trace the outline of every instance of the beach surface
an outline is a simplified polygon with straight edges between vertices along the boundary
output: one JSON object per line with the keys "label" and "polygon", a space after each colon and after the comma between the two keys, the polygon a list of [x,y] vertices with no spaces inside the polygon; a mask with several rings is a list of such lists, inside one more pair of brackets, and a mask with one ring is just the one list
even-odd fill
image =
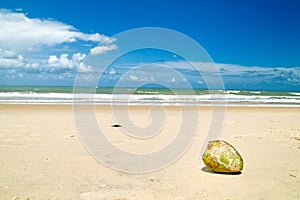
{"label": "beach surface", "polygon": [[[241,174],[237,175],[216,174],[206,170],[201,158],[200,152],[208,131],[210,127],[213,113],[211,107],[186,107],[182,109],[199,109],[198,129],[193,142],[189,149],[178,160],[167,167],[154,172],[143,174],[130,174],[114,170],[102,164],[89,154],[80,141],[73,112],[72,105],[15,105],[1,104],[0,109],[0,199],[30,200],[35,199],[69,199],[92,200],[100,199],[117,200],[184,200],[195,199],[199,200],[224,199],[230,200],[239,199],[300,199],[300,108],[258,107],[226,107],[226,117],[223,123],[223,128],[219,138],[232,144],[240,153],[244,160],[244,168]],[[98,105],[95,110],[99,126],[113,144],[119,148],[138,153],[148,153],[162,148],[169,143],[179,130],[182,112],[180,107],[165,106],[166,120],[160,134],[148,139],[141,140],[124,135],[121,128],[110,127],[116,123],[111,107]],[[151,121],[149,114],[150,107],[133,106],[128,108],[132,120],[137,126],[146,127]]]}

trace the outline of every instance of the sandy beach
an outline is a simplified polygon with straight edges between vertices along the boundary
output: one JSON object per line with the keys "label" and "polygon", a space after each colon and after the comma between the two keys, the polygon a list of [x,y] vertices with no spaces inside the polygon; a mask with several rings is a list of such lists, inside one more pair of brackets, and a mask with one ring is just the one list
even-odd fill
{"label": "sandy beach", "polygon": [[[222,199],[226,200],[243,199],[300,199],[300,108],[256,107],[227,107],[222,133],[219,139],[225,140],[235,146],[242,156],[245,164],[244,169],[240,175],[228,175],[212,173],[206,170],[200,156],[200,151],[211,121],[212,112],[209,107],[199,108],[199,125],[195,139],[190,147],[181,158],[166,168],[151,173],[141,174],[132,174],[116,171],[103,165],[91,156],[83,146],[78,135],[71,105],[7,105],[1,104],[0,112],[0,199],[30,200],[37,199],[69,199],[92,200],[100,199],[117,200],[189,200],[195,199],[200,200]],[[178,130],[178,120],[181,115],[180,109],[176,107],[164,107],[166,114],[166,123],[161,135],[157,135],[149,140],[140,141],[123,135],[121,129],[110,127],[115,123],[110,106],[96,106],[96,113],[99,124],[110,140],[117,146],[131,151],[147,153],[159,148],[163,148]],[[149,117],[149,107],[129,107],[130,113],[133,121],[140,126],[146,126],[152,121]]]}

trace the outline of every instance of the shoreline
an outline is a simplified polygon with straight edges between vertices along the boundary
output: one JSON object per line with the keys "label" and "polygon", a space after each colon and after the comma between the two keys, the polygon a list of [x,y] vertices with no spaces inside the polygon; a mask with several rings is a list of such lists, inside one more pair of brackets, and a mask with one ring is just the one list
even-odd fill
{"label": "shoreline", "polygon": [[274,91],[249,91],[239,90],[219,91],[212,91],[206,90],[193,94],[184,92],[185,89],[172,93],[168,90],[164,90],[158,91],[153,88],[143,89],[137,91],[126,88],[122,88],[120,93],[114,93],[112,91],[105,93],[76,93],[68,92],[59,88],[54,87],[46,88],[33,87],[25,89],[18,87],[4,92],[0,92],[0,104],[80,104],[93,103],[97,105],[107,105],[111,104],[126,105],[140,105],[157,106],[155,105],[171,106],[175,105],[180,106],[231,106],[248,106],[253,107],[257,106],[264,107],[300,107],[300,92]]}
{"label": "shoreline", "polygon": [[236,108],[240,108],[238,107],[245,108],[300,108],[300,105],[296,104],[297,105],[289,104],[238,104],[226,104],[222,105],[218,104],[204,104],[192,105],[164,104],[161,105],[157,104],[146,104],[148,103],[142,104],[143,103],[135,104],[114,104],[106,103],[102,104],[94,103],[96,104],[90,103],[92,104],[84,103],[0,103],[0,106],[12,105],[13,106],[19,106],[17,105],[24,106],[28,105],[31,106],[35,105],[38,106],[69,106],[73,107],[75,105],[82,106],[86,105],[98,107],[104,106],[103,107],[109,106],[108,107],[116,106],[125,107],[183,107],[181,108],[188,107],[207,107],[214,108],[212,107],[221,108],[231,108],[229,107]]}

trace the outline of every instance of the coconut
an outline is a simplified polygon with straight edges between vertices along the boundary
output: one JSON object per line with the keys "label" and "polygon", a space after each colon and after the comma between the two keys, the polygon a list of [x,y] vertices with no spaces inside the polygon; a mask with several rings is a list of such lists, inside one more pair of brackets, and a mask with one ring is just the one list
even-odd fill
{"label": "coconut", "polygon": [[202,159],[207,168],[212,171],[220,173],[240,173],[243,168],[243,160],[241,156],[237,150],[230,144],[224,141],[220,140],[215,140],[217,141],[210,141],[202,157]]}

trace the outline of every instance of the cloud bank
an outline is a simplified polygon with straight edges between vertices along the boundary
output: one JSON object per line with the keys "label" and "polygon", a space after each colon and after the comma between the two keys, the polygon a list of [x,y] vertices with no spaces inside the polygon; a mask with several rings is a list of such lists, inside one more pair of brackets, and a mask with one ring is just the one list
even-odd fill
{"label": "cloud bank", "polygon": [[98,46],[94,48],[93,47],[90,51],[91,55],[96,55],[103,54],[109,51],[116,50],[117,48],[118,47],[114,44],[106,46]]}
{"label": "cloud bank", "polygon": [[105,86],[117,84],[124,86],[128,86],[132,87],[139,85],[150,83],[163,83],[164,85],[176,88],[186,87],[187,83],[196,88],[207,88],[208,85],[217,87],[209,89],[223,89],[218,86],[220,84],[214,84],[220,76],[226,89],[253,90],[275,90],[296,91],[300,91],[300,67],[287,68],[279,67],[267,67],[251,66],[253,67],[232,64],[212,63],[196,62],[192,62],[193,66],[186,62],[178,61],[164,62],[164,65],[169,67],[160,67],[161,63],[158,65],[155,63],[143,64],[141,68],[137,65],[122,65],[110,67],[107,71],[109,72],[113,70],[114,74],[104,73],[102,79],[102,85]]}
{"label": "cloud bank", "polygon": [[31,80],[33,84],[37,83],[43,79],[50,79],[54,82],[59,79],[72,79],[77,71],[85,73],[89,73],[93,71],[92,67],[84,65],[83,60],[88,53],[101,54],[118,48],[114,43],[115,39],[105,35],[97,33],[90,34],[81,32],[71,25],[51,19],[47,19],[31,18],[21,10],[15,12],[5,9],[0,9],[0,75],[2,78],[0,84],[14,84],[14,79],[27,78],[27,85]]}
{"label": "cloud bank", "polygon": [[68,43],[76,42],[78,40],[95,42],[103,44],[110,44],[114,42],[114,39],[104,35],[98,34],[100,33],[90,34],[82,33],[72,26],[54,20],[46,19],[30,18],[23,13],[16,12],[12,12],[9,10],[5,10],[1,9],[0,12],[0,25],[1,29],[0,34],[1,48],[5,49],[24,50],[38,46],[46,45],[47,46],[51,46],[67,42]]}

